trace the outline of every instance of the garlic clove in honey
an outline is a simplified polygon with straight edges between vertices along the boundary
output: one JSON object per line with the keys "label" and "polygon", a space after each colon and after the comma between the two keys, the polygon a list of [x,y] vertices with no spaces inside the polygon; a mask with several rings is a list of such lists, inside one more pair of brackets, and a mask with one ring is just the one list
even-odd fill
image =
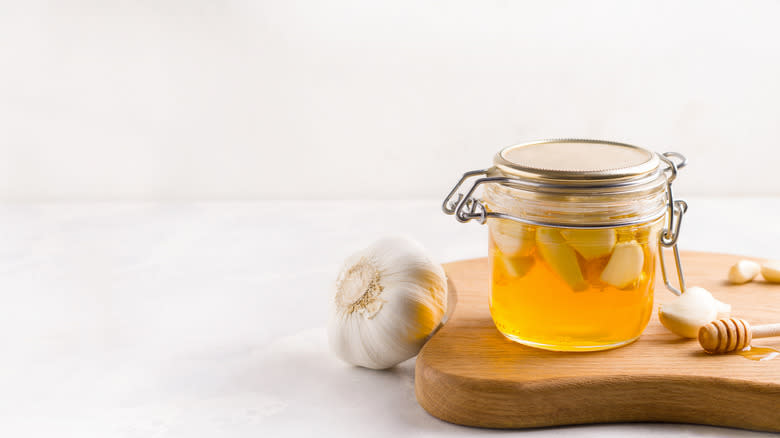
{"label": "garlic clove in honey", "polygon": [[624,288],[636,282],[641,277],[644,260],[644,253],[641,246],[637,242],[634,241],[630,242],[621,242],[616,245],[609,260],[600,277],[602,281],[618,288]]}
{"label": "garlic clove in honey", "polygon": [[392,237],[380,240],[347,259],[337,279],[328,328],[329,343],[333,351],[342,359],[351,364],[374,369],[387,369],[414,356],[419,352],[427,338],[439,325],[446,311],[447,299],[447,281],[443,268],[432,260],[421,245],[407,238]]}
{"label": "garlic clove in honey", "polygon": [[668,329],[677,335],[688,338],[697,338],[699,328],[718,318],[729,317],[731,306],[715,299],[710,292],[700,287],[689,287],[682,295],[672,302],[659,306],[659,321]]}
{"label": "garlic clove in honey", "polygon": [[565,238],[566,242],[580,254],[585,260],[590,260],[608,255],[612,252],[617,240],[615,229],[567,229],[561,231],[561,235]]}
{"label": "garlic clove in honey", "polygon": [[584,278],[575,252],[566,242],[559,230],[550,228],[539,228],[536,233],[536,239],[540,254],[544,260],[550,267],[554,271],[575,291],[581,291],[587,289],[588,285]]}
{"label": "garlic clove in honey", "polygon": [[535,243],[534,232],[528,226],[511,220],[502,219],[498,219],[490,223],[490,234],[495,244],[504,255],[511,256],[527,256],[533,251]]}
{"label": "garlic clove in honey", "polygon": [[517,256],[513,257],[503,256],[498,258],[502,263],[507,274],[513,277],[521,277],[528,273],[535,263],[535,259],[531,256]]}
{"label": "garlic clove in honey", "polygon": [[780,283],[780,261],[768,261],[763,264],[761,268],[761,273],[765,280],[769,282],[776,283]]}
{"label": "garlic clove in honey", "polygon": [[756,262],[748,260],[741,260],[729,269],[728,276],[728,281],[733,284],[744,284],[754,279],[761,271],[761,266]]}

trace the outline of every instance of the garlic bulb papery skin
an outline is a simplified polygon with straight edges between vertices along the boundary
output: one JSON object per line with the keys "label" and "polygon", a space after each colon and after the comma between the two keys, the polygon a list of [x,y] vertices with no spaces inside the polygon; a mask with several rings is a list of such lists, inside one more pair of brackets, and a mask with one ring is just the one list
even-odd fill
{"label": "garlic bulb papery skin", "polygon": [[337,279],[328,328],[328,336],[331,349],[342,359],[351,364],[373,369],[384,369],[392,367],[416,355],[428,337],[439,325],[446,311],[447,299],[447,281],[443,268],[432,260],[420,244],[406,237],[389,237],[378,241],[347,259]]}

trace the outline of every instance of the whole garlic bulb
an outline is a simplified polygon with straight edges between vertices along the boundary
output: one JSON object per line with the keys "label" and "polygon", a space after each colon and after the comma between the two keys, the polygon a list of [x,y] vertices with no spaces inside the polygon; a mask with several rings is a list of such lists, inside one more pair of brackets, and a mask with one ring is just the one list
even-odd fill
{"label": "whole garlic bulb", "polygon": [[329,342],[332,349],[341,359],[352,364],[374,369],[389,368],[414,356],[419,352],[428,336],[438,327],[446,310],[447,292],[447,282],[443,268],[431,260],[421,245],[405,237],[389,237],[378,241],[347,259],[336,281],[336,289],[328,329]]}

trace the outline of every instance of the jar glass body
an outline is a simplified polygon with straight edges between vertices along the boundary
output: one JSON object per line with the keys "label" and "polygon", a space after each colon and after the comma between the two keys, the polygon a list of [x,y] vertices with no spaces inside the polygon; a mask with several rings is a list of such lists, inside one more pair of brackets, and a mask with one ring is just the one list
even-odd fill
{"label": "jar glass body", "polygon": [[527,219],[534,224],[499,218],[489,218],[490,310],[497,329],[511,340],[539,348],[560,351],[592,351],[619,347],[638,339],[652,315],[659,238],[664,222],[666,197],[662,186],[657,184],[634,192],[619,194],[573,195],[569,193],[542,194],[529,192],[503,185],[495,185],[485,189],[485,203],[489,211],[506,212],[516,217]]}

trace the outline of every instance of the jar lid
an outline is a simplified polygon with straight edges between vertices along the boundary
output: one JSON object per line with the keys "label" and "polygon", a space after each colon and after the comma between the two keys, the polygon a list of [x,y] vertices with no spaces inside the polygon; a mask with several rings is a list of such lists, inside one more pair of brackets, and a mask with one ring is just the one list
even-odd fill
{"label": "jar lid", "polygon": [[530,182],[549,183],[561,185],[581,186],[623,184],[628,180],[643,180],[657,176],[661,162],[657,154],[643,148],[627,144],[608,141],[580,139],[549,139],[520,144],[505,148],[496,155],[494,161],[495,169],[506,176],[519,177]]}

